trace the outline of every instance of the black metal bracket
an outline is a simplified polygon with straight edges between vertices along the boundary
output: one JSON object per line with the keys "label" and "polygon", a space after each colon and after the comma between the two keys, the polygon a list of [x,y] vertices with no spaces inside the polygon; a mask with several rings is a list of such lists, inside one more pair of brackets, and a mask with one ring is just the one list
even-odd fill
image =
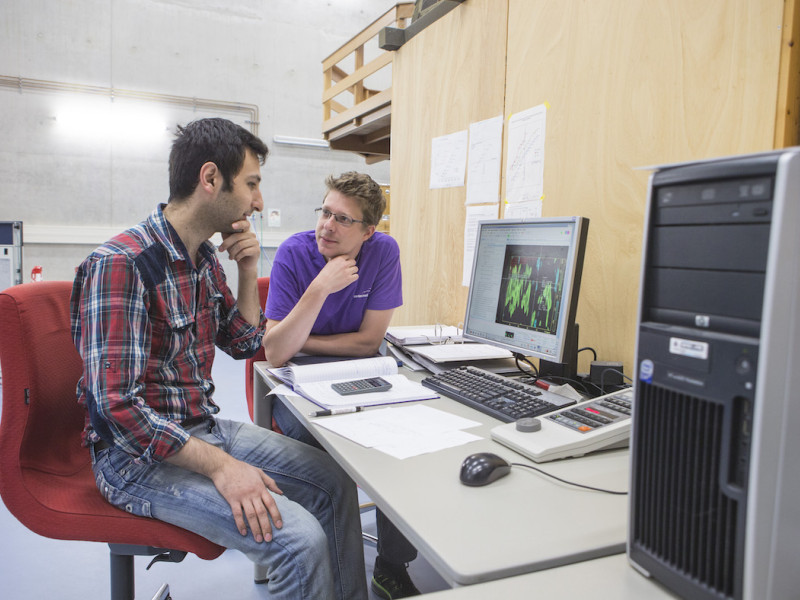
{"label": "black metal bracket", "polygon": [[428,26],[467,0],[441,0],[425,14],[405,28],[385,27],[379,33],[379,47],[384,50],[389,51],[393,51],[397,50],[406,42]]}

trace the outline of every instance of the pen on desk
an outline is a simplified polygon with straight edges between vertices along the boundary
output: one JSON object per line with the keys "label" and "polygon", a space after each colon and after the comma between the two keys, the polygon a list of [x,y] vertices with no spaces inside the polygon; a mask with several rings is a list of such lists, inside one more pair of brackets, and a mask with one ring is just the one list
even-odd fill
{"label": "pen on desk", "polygon": [[322,410],[311,413],[309,413],[309,417],[317,417],[330,416],[340,414],[345,414],[358,412],[362,411],[363,407],[360,406],[356,407],[345,407],[330,409]]}

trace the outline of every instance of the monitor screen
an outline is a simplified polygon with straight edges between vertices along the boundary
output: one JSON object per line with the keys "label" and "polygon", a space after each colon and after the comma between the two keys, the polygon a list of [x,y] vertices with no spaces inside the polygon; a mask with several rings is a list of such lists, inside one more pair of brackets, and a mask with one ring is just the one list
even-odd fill
{"label": "monitor screen", "polygon": [[565,356],[578,349],[570,348],[569,344],[577,345],[577,332],[574,325],[589,220],[582,217],[562,217],[518,220],[486,221],[479,223],[464,329],[466,338],[499,346],[519,354],[557,363],[565,362]]}

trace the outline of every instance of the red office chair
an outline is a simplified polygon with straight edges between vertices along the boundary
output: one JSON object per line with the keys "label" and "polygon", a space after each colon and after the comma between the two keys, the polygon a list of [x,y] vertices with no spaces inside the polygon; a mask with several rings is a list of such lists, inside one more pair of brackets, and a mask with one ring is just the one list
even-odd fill
{"label": "red office chair", "polygon": [[81,359],[71,339],[69,307],[71,282],[38,282],[15,286],[0,292],[0,366],[2,370],[2,418],[0,422],[0,495],[11,513],[28,528],[41,535],[56,539],[107,542],[110,548],[111,600],[134,600],[134,555],[157,555],[163,560],[179,562],[189,551],[206,560],[217,558],[225,549],[195,534],[160,521],[131,515],[108,504],[95,486],[88,449],[80,445],[85,413],[76,401],[76,385],[82,370]]}

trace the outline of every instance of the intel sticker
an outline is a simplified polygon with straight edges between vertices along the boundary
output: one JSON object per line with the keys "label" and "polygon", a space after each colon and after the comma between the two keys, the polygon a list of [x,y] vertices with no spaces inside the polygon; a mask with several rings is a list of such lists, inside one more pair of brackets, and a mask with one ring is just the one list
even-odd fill
{"label": "intel sticker", "polygon": [[654,365],[653,361],[649,359],[644,359],[646,360],[641,361],[639,369],[639,379],[646,383],[652,383],[653,372],[654,370]]}
{"label": "intel sticker", "polygon": [[682,356],[704,360],[708,360],[709,350],[709,344],[704,342],[672,337],[670,340],[670,353]]}

